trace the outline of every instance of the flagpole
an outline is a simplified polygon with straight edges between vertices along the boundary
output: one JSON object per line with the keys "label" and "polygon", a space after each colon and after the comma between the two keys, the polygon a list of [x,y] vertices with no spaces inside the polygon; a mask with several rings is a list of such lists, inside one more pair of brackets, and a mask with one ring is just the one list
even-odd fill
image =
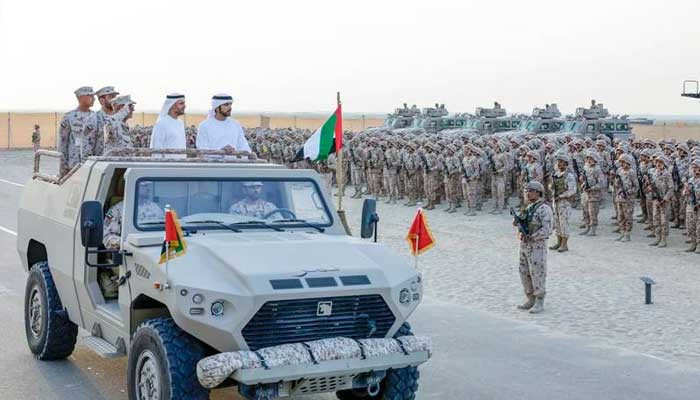
{"label": "flagpole", "polygon": [[[414,266],[417,271],[418,269],[418,258],[419,242],[421,233],[421,229],[422,225],[420,223],[418,226],[418,231],[416,235],[415,241],[414,262]],[[422,211],[422,206],[419,202],[418,207],[418,213],[420,214]]]}
{"label": "flagpole", "polygon": [[169,276],[169,258],[170,246],[170,242],[167,237],[167,215],[170,210],[170,206],[166,204],[166,220],[164,228],[166,229],[165,236],[166,241],[165,268],[166,278],[165,282],[163,286],[163,289],[169,289],[170,287]]}
{"label": "flagpole", "polygon": [[[342,143],[340,148],[336,148],[336,178],[338,185],[338,208],[337,213],[344,228],[347,235],[352,235],[346,217],[345,212],[342,207],[342,203],[344,188],[343,154]],[[338,90],[337,95],[337,107],[341,107],[342,103],[340,97],[340,93]],[[340,120],[336,123],[340,123],[340,130],[342,136],[342,108],[339,116]]]}

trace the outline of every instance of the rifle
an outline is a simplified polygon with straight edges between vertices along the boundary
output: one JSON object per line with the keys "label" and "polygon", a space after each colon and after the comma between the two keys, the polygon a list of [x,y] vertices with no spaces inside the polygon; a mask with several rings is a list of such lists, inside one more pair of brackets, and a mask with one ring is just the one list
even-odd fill
{"label": "rifle", "polygon": [[645,202],[645,194],[643,188],[643,178],[640,169],[639,163],[636,155],[632,154],[635,161],[636,170],[639,189],[638,194],[641,200]]}
{"label": "rifle", "polygon": [[663,201],[663,196],[661,196],[661,194],[658,188],[654,182],[652,180],[651,185],[654,192],[654,200],[661,202]]}
{"label": "rifle", "polygon": [[697,197],[696,197],[694,185],[693,184],[689,182],[688,184],[688,188],[690,193],[690,197],[689,201],[691,206],[695,209],[698,205]]}
{"label": "rifle", "polygon": [[420,153],[419,154],[419,155],[424,165],[424,170],[425,172],[429,172],[430,170],[429,165],[427,159],[424,154]]}
{"label": "rifle", "polygon": [[510,207],[510,214],[512,215],[520,233],[524,235],[530,235],[528,224],[529,220],[528,215],[524,216],[517,214],[513,207]]}
{"label": "rifle", "polygon": [[490,164],[491,168],[494,171],[492,172],[496,172],[496,168],[494,158],[493,160],[493,155],[489,154],[488,156],[488,160]]}
{"label": "rifle", "polygon": [[678,189],[679,188],[681,183],[681,179],[677,163],[678,162],[674,160],[674,164],[672,170],[672,178],[676,189]]}
{"label": "rifle", "polygon": [[629,197],[627,192],[624,186],[624,183],[620,174],[616,172],[615,176],[619,183],[621,191],[625,199],[628,199]]}

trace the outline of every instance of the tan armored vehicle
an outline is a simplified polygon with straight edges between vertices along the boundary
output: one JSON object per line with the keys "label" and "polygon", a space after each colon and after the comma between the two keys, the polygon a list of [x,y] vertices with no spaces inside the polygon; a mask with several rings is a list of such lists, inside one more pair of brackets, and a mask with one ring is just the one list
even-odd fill
{"label": "tan armored vehicle", "polygon": [[601,134],[608,136],[611,140],[614,139],[626,140],[633,136],[631,123],[626,115],[620,116],[610,116],[607,108],[601,103],[592,100],[589,108],[581,107],[577,108],[574,118],[569,120],[564,123],[559,131],[550,135],[572,135],[580,137],[585,137],[594,138]]}
{"label": "tan armored vehicle", "polygon": [[[61,178],[39,172],[40,157],[62,155],[44,150],[37,152],[34,178],[25,186],[18,213],[18,251],[24,268],[29,272],[25,300],[25,329],[30,350],[41,360],[61,359],[71,355],[80,332],[83,344],[105,357],[128,356],[127,387],[129,399],[206,399],[214,387],[236,386],[244,398],[258,400],[334,391],[340,399],[413,399],[418,385],[417,366],[430,358],[430,340],[412,335],[406,321],[422,299],[421,275],[404,260],[377,243],[347,235],[315,171],[287,168],[250,158],[246,152],[224,157],[220,151],[126,149],[106,157],[93,157]],[[186,246],[185,254],[161,263],[164,235],[163,210],[167,206],[178,213]],[[378,219],[371,201],[363,211],[362,238],[370,237]],[[112,273],[117,293],[108,296],[103,277]],[[105,226],[111,236],[112,246],[106,246]]]}

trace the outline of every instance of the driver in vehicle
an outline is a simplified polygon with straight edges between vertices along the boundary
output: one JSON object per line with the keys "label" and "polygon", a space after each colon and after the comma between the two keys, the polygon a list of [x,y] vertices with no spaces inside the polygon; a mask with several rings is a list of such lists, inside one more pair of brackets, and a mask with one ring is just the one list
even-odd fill
{"label": "driver in vehicle", "polygon": [[[123,210],[123,200],[120,200],[106,212],[103,224],[103,243],[106,249],[113,250],[118,250],[120,247]],[[156,203],[152,201],[152,183],[148,182],[139,183],[138,212],[138,223],[151,222],[164,221],[164,212]],[[112,299],[117,298],[118,288],[117,277],[118,279],[118,267],[112,268],[101,268],[98,274],[98,282],[103,292],[104,299]],[[114,197],[123,198],[124,188],[125,183],[122,176],[115,191]]]}
{"label": "driver in vehicle", "polygon": [[262,198],[262,193],[263,183],[258,181],[252,182],[243,182],[243,190],[245,197],[232,205],[229,209],[228,213],[257,218],[261,218],[277,208],[273,203],[266,201]]}

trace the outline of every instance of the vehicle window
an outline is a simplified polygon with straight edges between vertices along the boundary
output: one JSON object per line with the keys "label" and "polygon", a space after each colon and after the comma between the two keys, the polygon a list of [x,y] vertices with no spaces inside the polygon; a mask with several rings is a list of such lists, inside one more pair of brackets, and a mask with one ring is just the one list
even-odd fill
{"label": "vehicle window", "polygon": [[591,133],[595,132],[595,124],[591,123],[588,123],[586,127],[586,131],[587,133]]}
{"label": "vehicle window", "polygon": [[617,131],[625,131],[629,130],[628,125],[629,124],[623,123],[618,123],[617,126]]}
{"label": "vehicle window", "polygon": [[516,128],[520,126],[520,121],[511,121],[511,126],[514,128]]}
{"label": "vehicle window", "polygon": [[490,122],[484,122],[483,127],[487,130],[491,129],[492,125],[492,123]]}
{"label": "vehicle window", "polygon": [[545,123],[547,122],[540,124],[540,131],[548,131],[549,129],[549,123]]}
{"label": "vehicle window", "polygon": [[[327,226],[331,223],[330,213],[314,181],[306,180],[267,179],[263,180],[219,179],[189,179],[141,178],[137,184],[136,197],[137,201],[134,220],[137,229],[144,230],[162,229],[163,211],[167,205],[176,211],[184,228],[191,222],[209,220],[218,221],[226,224],[256,220],[264,220],[272,224],[274,220],[287,219],[302,219],[310,223]],[[198,223],[196,229],[221,229],[215,225],[203,226]]]}
{"label": "vehicle window", "polygon": [[602,125],[602,130],[605,131],[613,131],[615,128],[615,124],[613,123],[607,122]]}

